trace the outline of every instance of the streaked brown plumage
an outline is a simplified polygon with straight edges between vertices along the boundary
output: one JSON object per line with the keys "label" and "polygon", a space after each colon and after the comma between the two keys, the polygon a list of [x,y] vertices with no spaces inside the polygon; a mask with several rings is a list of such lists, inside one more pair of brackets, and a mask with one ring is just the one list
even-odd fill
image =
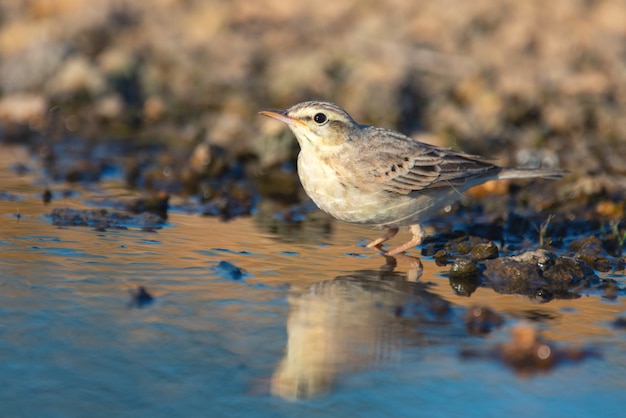
{"label": "streaked brown plumage", "polygon": [[392,130],[358,124],[339,106],[328,102],[310,101],[297,104],[287,110],[259,112],[263,115],[286,123],[297,138],[301,149],[298,159],[298,173],[305,190],[318,207],[338,219],[346,222],[387,229],[385,235],[367,245],[375,248],[394,236],[400,227],[409,226],[413,235],[410,241],[388,252],[387,255],[395,255],[420,244],[424,235],[420,224],[442,208],[458,199],[467,189],[490,180],[539,177],[548,178],[560,178],[564,172],[557,169],[504,168],[493,164],[489,159],[423,143]]}

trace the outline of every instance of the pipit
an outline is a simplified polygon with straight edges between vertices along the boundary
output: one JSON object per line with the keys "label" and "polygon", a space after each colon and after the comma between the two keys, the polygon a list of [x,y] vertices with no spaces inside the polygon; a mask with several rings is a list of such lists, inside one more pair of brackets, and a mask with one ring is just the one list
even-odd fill
{"label": "pipit", "polygon": [[305,191],[321,210],[342,221],[388,230],[384,235],[371,242],[366,246],[380,248],[381,244],[395,236],[400,227],[409,227],[412,234],[411,240],[387,252],[386,255],[396,255],[420,244],[425,236],[420,223],[432,217],[436,212],[460,198],[461,193],[472,187],[490,180],[525,178],[560,178],[565,172],[557,169],[508,168],[495,165],[489,159],[423,143],[392,130],[359,124],[343,109],[330,102],[310,101],[297,104],[286,110],[266,110],[259,113],[287,124],[299,142],[298,173]]}

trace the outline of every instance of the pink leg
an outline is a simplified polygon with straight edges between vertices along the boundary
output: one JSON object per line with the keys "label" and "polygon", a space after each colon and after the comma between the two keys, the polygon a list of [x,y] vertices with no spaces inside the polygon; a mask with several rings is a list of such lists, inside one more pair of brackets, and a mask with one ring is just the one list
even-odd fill
{"label": "pink leg", "polygon": [[391,256],[396,255],[414,247],[420,244],[423,240],[424,236],[424,232],[420,224],[410,226],[410,230],[413,236],[411,240],[385,253],[385,255]]}
{"label": "pink leg", "polygon": [[388,240],[392,238],[398,233],[399,229],[400,228],[389,228],[386,233],[382,236],[373,241],[368,244],[367,245],[368,248],[376,247],[380,245]]}

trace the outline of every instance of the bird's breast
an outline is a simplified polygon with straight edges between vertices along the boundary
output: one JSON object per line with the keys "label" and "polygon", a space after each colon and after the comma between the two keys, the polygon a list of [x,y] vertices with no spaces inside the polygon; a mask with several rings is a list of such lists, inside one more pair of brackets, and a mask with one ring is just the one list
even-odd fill
{"label": "bird's breast", "polygon": [[439,199],[435,198],[429,193],[415,193],[408,195],[403,195],[385,190],[383,185],[373,180],[369,182],[364,182],[354,175],[353,170],[358,169],[345,162],[340,166],[323,158],[316,157],[312,158],[301,153],[298,159],[298,171],[301,182],[305,191],[321,210],[342,221],[377,227],[383,227],[406,226],[418,223],[440,208]]}
{"label": "bird's breast", "polygon": [[351,187],[345,181],[337,164],[329,163],[325,158],[309,158],[306,154],[300,153],[298,160],[298,173],[304,189],[311,199],[323,210],[334,216],[336,212],[346,209]]}

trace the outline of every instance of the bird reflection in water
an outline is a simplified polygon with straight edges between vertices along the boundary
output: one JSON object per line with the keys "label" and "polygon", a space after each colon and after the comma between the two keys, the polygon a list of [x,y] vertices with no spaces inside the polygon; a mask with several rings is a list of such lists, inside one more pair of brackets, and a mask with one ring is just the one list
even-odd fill
{"label": "bird reflection in water", "polygon": [[432,344],[423,328],[428,324],[441,324],[450,312],[449,303],[438,296],[427,291],[428,285],[416,281],[421,271],[417,262],[406,274],[394,272],[395,259],[387,256],[387,264],[379,270],[365,270],[317,283],[302,294],[289,296],[290,311],[287,322],[288,339],[285,356],[277,367],[272,379],[271,391],[273,395],[287,399],[295,400],[313,397],[329,391],[337,379],[343,374],[378,366],[387,362],[400,360],[403,347]]}

